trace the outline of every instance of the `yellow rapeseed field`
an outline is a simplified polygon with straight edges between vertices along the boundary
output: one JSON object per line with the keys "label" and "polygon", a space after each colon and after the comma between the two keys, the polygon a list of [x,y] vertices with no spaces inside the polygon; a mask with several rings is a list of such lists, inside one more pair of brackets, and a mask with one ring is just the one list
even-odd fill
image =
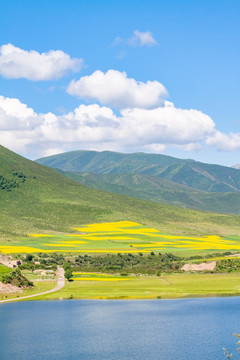
{"label": "yellow rapeseed field", "polygon": [[122,281],[131,280],[128,278],[96,278],[84,277],[81,277],[77,278],[73,278],[74,281]]}
{"label": "yellow rapeseed field", "polygon": [[[73,274],[72,280],[77,281],[122,281],[131,280],[134,278],[122,278],[118,277],[114,274],[99,273],[93,272],[73,272],[72,276]],[[74,276],[79,275],[76,277]]]}
{"label": "yellow rapeseed field", "polygon": [[156,229],[146,227],[138,223],[130,221],[121,221],[117,222],[91,224],[73,229],[78,232],[74,234],[29,234],[29,237],[12,245],[0,245],[0,252],[5,254],[16,253],[59,252],[100,253],[148,253],[152,251],[169,251],[174,252],[174,249],[179,250],[233,250],[240,251],[240,237],[235,237],[234,240],[227,239],[214,235],[208,235],[201,237],[175,235],[165,234]]}
{"label": "yellow rapeseed field", "polygon": [[30,253],[41,252],[42,250],[38,248],[31,247],[25,246],[0,246],[0,252],[4,253],[2,254],[19,253]]}

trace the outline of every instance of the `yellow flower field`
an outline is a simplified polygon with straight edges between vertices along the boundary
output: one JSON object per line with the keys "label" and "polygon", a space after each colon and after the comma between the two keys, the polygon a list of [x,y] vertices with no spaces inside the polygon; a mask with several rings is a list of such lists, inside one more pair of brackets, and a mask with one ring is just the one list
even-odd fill
{"label": "yellow flower field", "polygon": [[24,246],[0,246],[0,249],[1,253],[5,254],[14,253],[28,253],[41,252],[42,250],[37,248]]}
{"label": "yellow flower field", "polygon": [[128,281],[131,279],[127,278],[98,278],[82,277],[78,277],[80,278],[75,278],[72,280],[77,281],[124,281],[128,280]]}
{"label": "yellow flower field", "polygon": [[152,251],[164,251],[175,252],[191,250],[202,251],[231,250],[236,251],[240,251],[240,237],[236,236],[225,238],[214,235],[208,235],[200,237],[165,234],[156,229],[147,227],[135,222],[129,221],[91,224],[73,229],[77,232],[74,234],[61,234],[57,233],[49,234],[35,234],[31,233],[27,238],[10,245],[0,245],[0,252],[5,254],[16,253],[53,252],[93,253],[136,253],[140,252],[144,253],[148,253]]}
{"label": "yellow flower field", "polygon": [[124,278],[117,276],[114,274],[99,273],[93,272],[73,272],[73,276],[71,279],[74,281],[108,281],[106,282],[113,281],[124,281],[131,280],[134,278]]}

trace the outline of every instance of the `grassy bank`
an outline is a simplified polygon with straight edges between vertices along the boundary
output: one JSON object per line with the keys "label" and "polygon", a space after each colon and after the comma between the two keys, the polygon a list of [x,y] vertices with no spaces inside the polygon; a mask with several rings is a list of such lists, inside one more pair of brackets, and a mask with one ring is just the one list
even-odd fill
{"label": "grassy bank", "polygon": [[233,274],[180,274],[164,275],[160,277],[151,277],[147,276],[131,277],[124,281],[96,281],[92,280],[73,281],[66,283],[65,287],[57,292],[35,298],[35,300],[79,299],[161,299],[168,299],[188,297],[221,296],[236,295],[240,295],[240,274]]}

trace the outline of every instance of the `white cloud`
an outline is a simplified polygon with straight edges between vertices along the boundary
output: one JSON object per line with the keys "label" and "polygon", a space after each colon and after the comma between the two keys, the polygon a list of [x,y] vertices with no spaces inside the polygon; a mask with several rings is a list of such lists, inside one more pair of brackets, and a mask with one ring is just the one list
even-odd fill
{"label": "white cloud", "polygon": [[137,81],[132,78],[128,78],[126,73],[113,70],[109,70],[105,73],[99,70],[90,75],[82,77],[77,81],[72,79],[66,91],[71,95],[73,95],[85,99],[93,99],[98,101],[102,104],[108,105],[117,109],[132,108],[153,108],[164,105],[163,97],[167,96],[167,91],[161,83],[157,81],[148,81],[145,83]]}
{"label": "white cloud", "polygon": [[116,46],[122,44],[124,41],[121,37],[117,36],[117,38],[116,36],[114,40],[111,45],[112,46]]}
{"label": "white cloud", "polygon": [[116,37],[111,45],[112,46],[116,46],[121,45],[125,46],[128,45],[136,47],[149,46],[157,45],[157,41],[154,39],[153,35],[150,31],[142,32],[135,30],[130,38],[126,39],[122,39],[122,38],[118,36]]}
{"label": "white cloud", "polygon": [[128,41],[129,44],[133,46],[142,46],[146,45],[148,46],[152,46],[157,44],[157,42],[150,31],[142,32],[135,30],[133,35]]}
{"label": "white cloud", "polygon": [[213,134],[215,130],[215,125],[212,119],[208,116],[197,110],[187,110],[175,108],[174,106],[169,106],[167,107],[160,107],[152,110],[140,109],[126,110],[122,111],[123,120],[127,129],[134,134],[135,132],[135,137],[147,144],[181,145],[188,145],[191,143],[198,143],[205,140],[207,136]]}
{"label": "white cloud", "polygon": [[206,141],[208,145],[214,146],[218,149],[216,150],[225,151],[234,151],[238,149],[240,149],[240,133],[236,133],[224,134],[219,131],[216,131],[213,135],[208,138],[207,141]]}
{"label": "white cloud", "polygon": [[165,107],[159,107],[155,109],[124,109],[118,117],[110,108],[96,104],[90,105],[81,105],[73,111],[58,116],[52,113],[38,114],[17,99],[5,98],[1,95],[0,100],[0,143],[13,150],[31,157],[37,157],[58,152],[76,149],[114,150],[131,152],[136,151],[146,151],[161,152],[167,147],[180,147],[186,150],[192,150],[197,148],[204,142],[216,133],[214,122],[210,117],[197,110],[185,110],[176,108],[170,103]]}
{"label": "white cloud", "polygon": [[12,78],[16,79],[23,78],[34,81],[56,79],[63,77],[68,71],[78,71],[82,67],[83,59],[73,59],[67,54],[60,50],[51,50],[46,53],[40,53],[33,50],[27,51],[10,44],[0,46],[0,74],[7,78]]}

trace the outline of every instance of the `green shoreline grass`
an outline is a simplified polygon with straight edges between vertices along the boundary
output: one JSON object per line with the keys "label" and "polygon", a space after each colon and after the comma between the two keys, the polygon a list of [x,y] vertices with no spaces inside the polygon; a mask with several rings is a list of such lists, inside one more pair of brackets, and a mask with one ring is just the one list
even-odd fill
{"label": "green shoreline grass", "polygon": [[[32,300],[45,300],[90,299],[127,299],[131,300],[138,299],[171,299],[201,297],[236,296],[240,296],[240,273],[232,274],[178,274],[162,275],[161,277],[151,276],[141,276],[129,278],[129,280],[123,281],[108,282],[102,281],[76,281],[66,282],[65,286],[60,290],[53,293],[35,297],[31,299],[26,299],[27,301]],[[20,297],[26,295],[36,294],[38,290],[42,292],[54,287],[55,283],[52,281],[39,282],[35,283],[37,287],[33,290],[27,290],[21,293],[16,294]],[[8,299],[16,297],[13,293]]]}

